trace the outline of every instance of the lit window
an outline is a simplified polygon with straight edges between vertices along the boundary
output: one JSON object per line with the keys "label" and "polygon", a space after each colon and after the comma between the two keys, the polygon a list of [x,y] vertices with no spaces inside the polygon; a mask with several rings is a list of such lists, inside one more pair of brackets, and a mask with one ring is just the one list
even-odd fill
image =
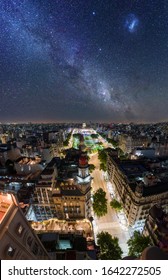
{"label": "lit window", "polygon": [[19,235],[23,235],[22,234],[24,230],[23,226],[20,224],[19,224],[17,228],[17,232]]}
{"label": "lit window", "polygon": [[7,255],[11,257],[13,257],[15,252],[15,249],[10,245],[8,245],[7,250]]}

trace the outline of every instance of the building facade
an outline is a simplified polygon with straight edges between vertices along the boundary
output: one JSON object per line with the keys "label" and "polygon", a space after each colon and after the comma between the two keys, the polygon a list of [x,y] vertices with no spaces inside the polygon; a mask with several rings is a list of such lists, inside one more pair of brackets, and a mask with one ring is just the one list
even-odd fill
{"label": "building facade", "polygon": [[16,199],[12,194],[0,192],[0,249],[1,247],[0,254],[0,259],[9,260],[22,260],[29,259],[27,260],[51,259],[37,236],[29,224],[20,208]]}
{"label": "building facade", "polygon": [[87,218],[91,217],[91,178],[89,172],[89,168],[88,163],[86,157],[82,156],[79,160],[79,164],[78,165],[72,162],[66,163],[66,165],[62,167],[63,170],[59,172],[56,165],[53,160],[43,171],[37,184],[36,185],[31,206],[28,215],[29,220],[34,210],[37,221],[46,220],[51,218],[55,218],[69,220],[73,220]]}
{"label": "building facade", "polygon": [[139,136],[137,137],[125,134],[121,134],[119,137],[119,146],[124,153],[129,153],[127,154],[131,153],[134,148],[139,147],[147,147],[149,141],[147,137],[143,136]]}
{"label": "building facade", "polygon": [[109,179],[113,186],[116,198],[120,201],[122,205],[127,219],[128,225],[135,227],[142,227],[148,214],[151,207],[159,201],[166,210],[168,207],[168,197],[167,182],[161,182],[151,176],[153,180],[147,180],[148,176],[145,175],[147,171],[145,167],[141,162],[137,161],[121,161],[108,155],[107,160],[107,168]]}
{"label": "building facade", "polygon": [[168,253],[168,215],[163,209],[161,206],[156,204],[149,210],[149,214],[147,217],[145,222],[144,233],[147,236],[149,236],[153,244],[153,245],[157,246],[163,250]]}

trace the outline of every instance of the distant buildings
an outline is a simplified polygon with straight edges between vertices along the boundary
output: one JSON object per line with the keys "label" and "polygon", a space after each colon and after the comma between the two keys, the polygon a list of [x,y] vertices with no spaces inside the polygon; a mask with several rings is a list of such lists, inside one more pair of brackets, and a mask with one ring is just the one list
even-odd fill
{"label": "distant buildings", "polygon": [[119,146],[123,152],[128,154],[131,153],[134,148],[141,147],[147,147],[149,140],[147,137],[138,135],[134,136],[129,135],[125,134],[121,134],[119,137]]}
{"label": "distant buildings", "polygon": [[9,160],[13,161],[17,160],[20,156],[21,158],[21,152],[19,148],[17,148],[16,143],[11,143],[7,144],[0,144],[0,163],[4,166],[8,159]]}
{"label": "distant buildings", "polygon": [[138,148],[134,148],[132,151],[131,156],[132,159],[145,158],[154,158],[155,156],[155,149],[150,147],[136,147]]}
{"label": "distant buildings", "polygon": [[168,156],[168,141],[167,139],[163,139],[165,140],[154,142],[152,142],[150,146],[151,147],[155,150],[155,156],[159,156],[163,157],[164,156]]}

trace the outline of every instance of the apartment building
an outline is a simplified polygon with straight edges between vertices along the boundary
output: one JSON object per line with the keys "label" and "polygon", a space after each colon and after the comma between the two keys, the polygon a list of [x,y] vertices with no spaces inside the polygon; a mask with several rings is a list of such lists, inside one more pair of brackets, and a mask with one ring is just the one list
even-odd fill
{"label": "apartment building", "polygon": [[168,207],[168,191],[167,186],[168,182],[166,177],[160,177],[152,173],[146,165],[144,161],[132,160],[126,160],[122,161],[117,158],[113,157],[108,153],[107,162],[107,169],[109,178],[114,188],[115,194],[118,200],[122,203],[125,214],[129,225],[132,226],[139,226],[143,225],[151,207],[155,204],[159,202],[166,210]]}
{"label": "apartment building", "polygon": [[15,196],[11,194],[1,192],[0,195],[0,249],[1,247],[0,254],[0,259],[9,260],[22,260],[27,259],[29,260],[50,259],[50,257],[32,228],[31,227],[25,217],[17,201]]}
{"label": "apartment building", "polygon": [[131,153],[134,148],[139,147],[147,147],[149,140],[146,136],[133,135],[121,134],[119,137],[119,146],[124,153],[129,153],[127,154]]}
{"label": "apartment building", "polygon": [[159,204],[155,204],[150,210],[145,222],[144,233],[145,235],[149,236],[153,244],[153,245],[157,246],[161,249],[168,253],[168,215]]}

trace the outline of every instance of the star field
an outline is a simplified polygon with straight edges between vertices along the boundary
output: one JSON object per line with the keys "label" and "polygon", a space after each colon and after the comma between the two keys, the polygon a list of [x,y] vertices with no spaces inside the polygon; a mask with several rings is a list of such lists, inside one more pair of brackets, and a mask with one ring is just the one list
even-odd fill
{"label": "star field", "polygon": [[94,0],[90,1],[76,0],[0,0],[0,24],[1,28],[0,37],[0,94],[1,98],[0,107],[0,121],[89,121],[158,121],[167,120],[168,116],[167,108],[168,104],[168,16],[167,12],[168,6],[167,1],[161,0],[138,1],[124,0],[120,1],[114,0]]}

